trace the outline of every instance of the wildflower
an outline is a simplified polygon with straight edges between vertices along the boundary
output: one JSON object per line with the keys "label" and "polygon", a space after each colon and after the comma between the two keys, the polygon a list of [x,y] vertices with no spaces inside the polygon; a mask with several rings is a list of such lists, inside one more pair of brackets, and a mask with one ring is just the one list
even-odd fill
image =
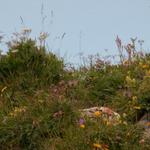
{"label": "wildflower", "polygon": [[94,143],[93,146],[95,149],[105,150],[109,150],[109,146],[105,144],[102,144]]}
{"label": "wildflower", "polygon": [[146,69],[147,67],[147,65],[145,64],[141,66],[143,67],[141,68]]}
{"label": "wildflower", "polygon": [[26,111],[26,107],[22,107],[18,108],[20,107],[15,107],[14,112],[18,113],[25,112]]}
{"label": "wildflower", "polygon": [[96,117],[100,117],[101,116],[101,112],[99,111],[95,111],[94,114]]}
{"label": "wildflower", "polygon": [[143,69],[147,69],[149,66],[146,64],[145,63],[142,67]]}
{"label": "wildflower", "polygon": [[26,107],[24,106],[22,107],[18,108],[20,107],[15,107],[15,109],[11,112],[8,114],[12,117],[17,117],[20,113],[24,113],[26,111]]}
{"label": "wildflower", "polygon": [[80,118],[79,123],[80,124],[84,124],[84,122],[85,122],[83,118]]}
{"label": "wildflower", "polygon": [[139,106],[134,106],[133,108],[137,110],[140,110],[142,108]]}
{"label": "wildflower", "polygon": [[2,94],[7,88],[7,86],[5,86],[1,91]]}
{"label": "wildflower", "polygon": [[80,118],[79,122],[80,128],[85,128],[84,122],[85,124],[85,122],[83,118]]}
{"label": "wildflower", "polygon": [[94,148],[101,149],[102,147],[102,145],[97,143],[94,143],[93,146]]}
{"label": "wildflower", "polygon": [[127,83],[127,84],[132,85],[134,85],[136,81],[135,81],[134,77],[132,80],[130,76],[126,76],[126,79],[125,79]]}
{"label": "wildflower", "polygon": [[131,80],[130,76],[126,76],[126,82],[130,82]]}
{"label": "wildflower", "polygon": [[85,128],[85,126],[86,125],[82,124],[81,123],[80,128]]}
{"label": "wildflower", "polygon": [[40,35],[39,40],[41,41],[45,41],[45,39],[49,36],[48,33],[44,32],[41,32]]}

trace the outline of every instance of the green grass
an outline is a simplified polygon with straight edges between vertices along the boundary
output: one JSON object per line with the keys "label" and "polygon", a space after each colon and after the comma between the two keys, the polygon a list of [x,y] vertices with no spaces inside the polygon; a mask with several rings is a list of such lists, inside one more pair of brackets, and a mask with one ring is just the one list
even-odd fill
{"label": "green grass", "polygon": [[[129,65],[120,63],[116,65],[105,62],[95,61],[93,64],[78,68],[73,70],[65,69],[63,60],[59,58],[51,52],[47,52],[47,49],[43,46],[37,46],[37,42],[29,38],[26,38],[12,43],[7,54],[0,59],[0,149],[5,150],[69,150],[89,150],[93,149],[110,150],[148,150],[150,146],[149,141],[150,139],[144,139],[144,143],[139,142],[143,139],[143,133],[144,129],[136,124],[138,120],[144,112],[149,112],[150,108],[150,83],[150,57],[148,54],[143,56],[132,56],[132,61]],[[91,106],[105,106],[109,107],[117,112],[121,115],[121,119],[119,125],[109,124],[100,118],[93,121],[88,118],[84,118],[85,120],[83,129],[80,127],[79,122],[81,115],[79,110],[83,108],[93,107]],[[94,147],[94,143],[99,145],[101,148]]]}

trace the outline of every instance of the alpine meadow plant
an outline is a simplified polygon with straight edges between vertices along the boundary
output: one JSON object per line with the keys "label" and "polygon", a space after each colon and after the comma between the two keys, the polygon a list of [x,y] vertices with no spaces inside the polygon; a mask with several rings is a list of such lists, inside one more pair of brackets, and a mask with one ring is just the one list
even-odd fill
{"label": "alpine meadow plant", "polygon": [[[137,53],[134,40],[124,48],[121,41],[118,36],[116,41],[119,51],[120,62],[117,64],[92,56],[89,57],[89,63],[78,68],[65,66],[63,60],[47,50],[45,43],[48,34],[43,32],[40,35],[39,42],[30,38],[29,36],[31,29],[23,29],[20,34],[16,33],[14,39],[8,43],[8,51],[6,55],[0,55],[0,149],[3,150],[149,150],[150,145],[149,138],[145,137],[145,132],[148,136],[150,125],[148,118],[146,124],[140,125],[139,123],[145,112],[148,114],[150,110],[150,61],[149,55],[144,55]],[[83,115],[83,110],[91,110],[86,112],[86,115]],[[124,49],[127,54],[127,59],[124,55]],[[117,114],[116,120],[112,114]],[[92,109],[94,106],[96,109]],[[98,108],[104,108],[99,110]]]}
{"label": "alpine meadow plant", "polygon": [[63,69],[64,65],[63,60],[59,58],[54,54],[46,50],[45,46],[38,46],[36,41],[25,37],[18,40],[11,41],[9,44],[9,49],[7,53],[4,57],[0,59],[0,82],[15,82],[16,86],[21,89],[25,90],[31,87],[39,87],[43,85],[51,85],[51,84],[59,82],[63,77],[64,71]]}

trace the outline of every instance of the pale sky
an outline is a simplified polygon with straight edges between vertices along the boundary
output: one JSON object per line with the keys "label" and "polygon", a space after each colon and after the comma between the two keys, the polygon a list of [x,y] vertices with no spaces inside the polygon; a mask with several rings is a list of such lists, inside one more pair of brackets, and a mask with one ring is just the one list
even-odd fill
{"label": "pale sky", "polygon": [[[48,32],[50,36],[47,40],[48,46],[49,44],[49,49],[63,57],[69,61],[77,63],[79,61],[77,57],[79,53],[83,53],[84,55],[100,53],[102,55],[106,55],[105,49],[107,49],[109,54],[117,54],[117,49],[115,43],[115,39],[117,35],[121,38],[124,44],[128,42],[131,37],[136,37],[145,41],[143,46],[147,52],[150,47],[150,0],[0,0],[0,31],[6,35],[4,40],[10,38],[12,33],[19,30],[24,26],[32,29],[32,38],[37,37],[41,31]],[[41,9],[43,3],[43,12],[44,16],[47,16],[43,24],[42,25]],[[7,49],[4,45],[0,45],[0,48],[7,52]],[[24,24],[21,23],[20,15],[23,18]],[[64,32],[65,35],[62,41],[61,38]]]}

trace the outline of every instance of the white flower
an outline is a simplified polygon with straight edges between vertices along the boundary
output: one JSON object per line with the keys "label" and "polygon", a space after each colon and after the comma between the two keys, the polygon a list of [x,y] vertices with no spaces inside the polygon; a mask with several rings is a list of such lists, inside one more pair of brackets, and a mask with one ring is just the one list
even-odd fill
{"label": "white flower", "polygon": [[40,41],[44,41],[49,35],[49,34],[45,32],[41,32],[39,38]]}

